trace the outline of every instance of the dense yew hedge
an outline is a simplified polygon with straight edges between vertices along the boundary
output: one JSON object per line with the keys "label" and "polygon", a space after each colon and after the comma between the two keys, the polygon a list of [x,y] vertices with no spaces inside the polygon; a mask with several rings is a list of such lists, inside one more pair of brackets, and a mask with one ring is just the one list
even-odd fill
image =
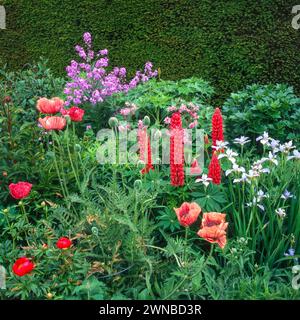
{"label": "dense yew hedge", "polygon": [[8,63],[10,67],[16,68],[36,59],[41,55],[49,58],[50,67],[59,74],[64,74],[64,68],[70,59],[75,56],[73,48],[85,30],[93,33],[97,47],[109,49],[112,65],[124,65],[132,71],[142,66],[147,59],[153,61],[156,67],[161,67],[163,79],[176,79],[197,76],[210,81],[216,87],[218,96],[222,98],[250,83],[286,82],[295,86],[298,93],[300,92],[300,74],[299,70],[300,60],[300,31],[293,30],[291,23],[293,15],[291,12],[293,5],[298,4],[293,0],[262,0],[258,1],[234,0],[210,1],[204,0],[68,0],[0,0],[0,4],[5,6],[7,14],[7,30],[0,30],[0,60]]}

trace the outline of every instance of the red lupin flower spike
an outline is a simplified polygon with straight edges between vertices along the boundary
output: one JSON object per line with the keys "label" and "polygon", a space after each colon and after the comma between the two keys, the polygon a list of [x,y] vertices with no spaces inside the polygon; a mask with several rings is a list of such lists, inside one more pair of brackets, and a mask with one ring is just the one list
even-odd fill
{"label": "red lupin flower spike", "polygon": [[216,142],[219,141],[224,141],[223,128],[223,121],[221,111],[219,108],[216,108],[214,113],[212,117],[212,146],[216,146]]}
{"label": "red lupin flower spike", "polygon": [[171,184],[174,186],[180,186],[184,185],[184,150],[183,133],[181,115],[179,112],[175,112],[172,116],[170,126],[171,131],[170,140],[170,172]]}
{"label": "red lupin flower spike", "polygon": [[212,179],[212,183],[216,184],[220,184],[221,182],[221,167],[218,158],[216,154],[216,152],[214,152],[212,156],[211,162],[210,162],[209,166],[208,177]]}
{"label": "red lupin flower spike", "polygon": [[145,167],[141,171],[142,174],[148,173],[149,171],[154,169],[153,165],[152,164],[152,155],[151,148],[150,137],[148,138],[147,149],[147,163]]}

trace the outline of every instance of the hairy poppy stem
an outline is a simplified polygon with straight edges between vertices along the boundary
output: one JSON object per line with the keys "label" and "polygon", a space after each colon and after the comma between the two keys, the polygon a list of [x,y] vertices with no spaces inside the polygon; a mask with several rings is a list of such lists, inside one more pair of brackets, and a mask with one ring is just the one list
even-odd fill
{"label": "hairy poppy stem", "polygon": [[190,228],[186,227],[185,230],[185,243],[184,247],[183,262],[183,266],[186,266],[187,264],[186,259],[186,255],[188,243],[187,237],[188,239],[188,229]]}
{"label": "hairy poppy stem", "polygon": [[69,133],[69,126],[68,124],[66,132],[67,136],[67,146],[68,156],[70,161],[71,167],[73,171],[74,175],[77,185],[77,186],[79,190],[79,192],[81,191],[81,187],[80,182],[78,176],[78,171],[77,173],[73,162],[71,153],[70,149],[69,140],[70,140]]}
{"label": "hairy poppy stem", "polygon": [[[60,173],[60,171],[58,165],[56,153],[55,148],[55,144],[53,140],[53,148],[54,162],[55,166],[59,181],[64,198],[66,198],[66,193],[64,189],[64,187]],[[57,141],[57,145],[58,143],[56,138],[56,134],[54,132],[53,136],[56,143]]]}

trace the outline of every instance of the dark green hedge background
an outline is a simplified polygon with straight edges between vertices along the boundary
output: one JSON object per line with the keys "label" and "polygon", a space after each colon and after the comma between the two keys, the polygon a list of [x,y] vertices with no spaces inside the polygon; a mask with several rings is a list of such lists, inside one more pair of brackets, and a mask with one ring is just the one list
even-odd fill
{"label": "dark green hedge background", "polygon": [[146,60],[150,60],[162,70],[162,79],[175,79],[198,76],[210,81],[216,88],[218,97],[222,98],[252,82],[269,83],[285,82],[294,85],[298,93],[300,92],[300,31],[294,30],[291,25],[293,15],[291,11],[297,1],[262,0],[258,1],[231,0],[225,1],[191,0],[95,0],[0,0],[7,12],[7,30],[0,30],[0,61],[8,64],[10,68],[21,68],[25,63],[37,60],[40,55],[49,58],[49,65],[58,74],[65,75],[64,69],[70,59],[75,58],[74,45],[80,40],[84,31],[92,32],[97,49],[107,47],[110,51],[110,58],[113,65],[124,65],[132,72],[137,68],[141,68]]}

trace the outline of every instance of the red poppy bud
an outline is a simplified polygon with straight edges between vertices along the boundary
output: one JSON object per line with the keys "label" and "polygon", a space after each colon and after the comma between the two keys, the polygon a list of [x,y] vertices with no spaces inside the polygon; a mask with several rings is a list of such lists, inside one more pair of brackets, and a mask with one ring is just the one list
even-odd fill
{"label": "red poppy bud", "polygon": [[4,105],[8,103],[12,102],[12,100],[10,96],[5,96],[3,100],[3,103]]}

